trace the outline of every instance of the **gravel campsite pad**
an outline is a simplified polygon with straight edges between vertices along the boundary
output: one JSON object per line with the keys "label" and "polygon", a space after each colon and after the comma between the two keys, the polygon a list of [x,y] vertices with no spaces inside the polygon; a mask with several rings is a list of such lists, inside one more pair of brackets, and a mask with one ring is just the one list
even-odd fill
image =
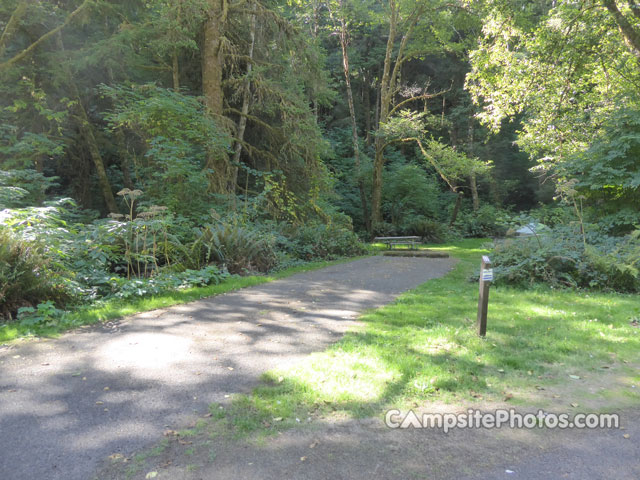
{"label": "gravel campsite pad", "polygon": [[125,455],[158,441],[167,428],[181,428],[207,410],[209,403],[222,401],[231,394],[250,391],[264,371],[288,365],[338,340],[343,333],[354,326],[360,312],[389,303],[400,294],[430,279],[444,276],[454,265],[455,259],[398,258],[375,256],[329,267],[200,301],[137,315],[124,320],[78,331],[53,340],[36,340],[0,347],[0,452],[0,477],[4,480],[59,479],[69,480],[90,478],[101,460],[115,454]]}

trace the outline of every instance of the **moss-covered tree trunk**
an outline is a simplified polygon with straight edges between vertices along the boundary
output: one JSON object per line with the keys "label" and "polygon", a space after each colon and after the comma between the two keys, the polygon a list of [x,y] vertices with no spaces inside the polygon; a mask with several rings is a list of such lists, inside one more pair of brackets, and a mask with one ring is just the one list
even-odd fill
{"label": "moss-covered tree trunk", "polygon": [[180,78],[179,61],[177,49],[172,52],[172,75],[173,89],[178,92],[180,88]]}
{"label": "moss-covered tree trunk", "polygon": [[[472,204],[474,212],[477,212],[479,209],[479,198],[477,184],[477,174],[475,170],[472,170],[469,175],[469,181],[472,199]],[[470,158],[473,157],[474,149],[474,129],[473,118],[472,114],[469,118],[468,130],[467,149],[467,153]]]}
{"label": "moss-covered tree trunk", "polygon": [[255,44],[255,40],[257,24],[256,14],[252,14],[250,28],[250,41],[246,71],[246,77],[243,83],[243,96],[241,110],[241,115],[238,121],[236,138],[232,166],[231,186],[234,190],[237,182],[238,166],[242,150],[242,145],[246,128],[249,109],[251,89],[251,83],[250,79],[253,67],[253,59]]}
{"label": "moss-covered tree trunk", "polygon": [[457,191],[457,188],[453,187],[455,188],[452,189],[454,193],[457,193],[456,201],[454,207],[452,214],[452,216],[450,220],[449,227],[452,227],[455,223],[461,207],[463,196],[463,192],[461,191]]}
{"label": "moss-covered tree trunk", "polygon": [[[227,0],[209,0],[209,9],[207,18],[205,22],[202,55],[202,84],[205,101],[211,115],[221,124],[223,123],[224,93],[223,88],[224,50],[224,35],[227,21],[229,5]],[[219,193],[229,193],[232,171],[228,155],[224,152],[208,152],[207,168],[213,171],[209,176],[209,185],[212,192]]]}
{"label": "moss-covered tree trunk", "polygon": [[361,163],[359,141],[351,81],[348,48],[347,28],[344,16],[344,0],[340,0],[340,6],[341,10],[340,17],[340,33],[339,35],[343,60],[343,72],[345,77],[348,105],[350,114],[352,130],[352,140],[354,156],[354,167],[358,187],[365,225],[367,232],[371,233],[371,221],[369,215],[366,195],[364,181],[361,170]]}
{"label": "moss-covered tree trunk", "polygon": [[[391,104],[392,94],[390,86],[391,84],[391,71],[392,57],[396,35],[398,19],[398,10],[395,0],[389,0],[390,12],[389,31],[382,76],[380,88],[380,108],[378,120],[378,124],[386,123]],[[382,178],[384,163],[384,146],[385,142],[382,137],[377,136],[375,140],[375,153],[373,174],[372,197],[372,226],[374,226],[382,221],[381,206],[382,184]]]}
{"label": "moss-covered tree trunk", "polygon": [[[80,94],[72,74],[66,62],[63,62],[63,71],[66,78],[71,97],[75,102],[74,108],[75,112],[74,119],[78,127],[82,138],[85,142],[89,152],[98,179],[98,183],[106,206],[110,213],[117,213],[118,209],[106,171],[100,150],[95,137],[92,124],[91,124],[81,99]],[[60,32],[56,33],[56,43],[60,52],[64,53],[64,46]]]}

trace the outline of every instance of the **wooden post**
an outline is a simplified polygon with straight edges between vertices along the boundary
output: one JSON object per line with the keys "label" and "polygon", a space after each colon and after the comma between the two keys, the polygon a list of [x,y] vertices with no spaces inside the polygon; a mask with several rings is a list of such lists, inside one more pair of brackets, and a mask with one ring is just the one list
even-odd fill
{"label": "wooden post", "polygon": [[479,296],[477,321],[478,329],[478,335],[482,337],[486,335],[489,289],[490,285],[493,280],[493,271],[490,258],[487,256],[483,256],[481,265],[479,283]]}

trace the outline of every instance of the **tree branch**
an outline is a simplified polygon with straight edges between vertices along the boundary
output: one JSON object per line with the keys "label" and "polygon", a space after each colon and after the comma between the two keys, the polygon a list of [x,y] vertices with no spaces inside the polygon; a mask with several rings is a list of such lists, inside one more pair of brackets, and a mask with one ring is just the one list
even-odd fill
{"label": "tree branch", "polygon": [[628,5],[635,17],[640,19],[640,5],[637,4],[636,1],[632,0],[628,0]]}
{"label": "tree branch", "polygon": [[613,17],[623,37],[625,42],[631,51],[636,57],[640,58],[640,34],[619,9],[615,0],[602,0],[602,3]]}
{"label": "tree branch", "polygon": [[43,35],[28,47],[23,50],[10,59],[0,64],[0,72],[4,70],[23,59],[41,45],[59,32],[64,28],[80,13],[88,6],[92,3],[92,0],[84,0],[82,4],[75,10],[69,14],[63,23],[57,27]]}
{"label": "tree branch", "polygon": [[28,0],[22,0],[15,9],[5,27],[5,28],[0,37],[0,58],[4,55],[7,45],[10,39],[17,29],[20,21],[24,15],[27,9]]}
{"label": "tree branch", "polygon": [[406,59],[403,55],[408,41],[424,9],[423,5],[418,6],[407,20],[409,26],[401,41],[393,70],[389,82],[389,87],[390,91],[394,91],[399,70]]}
{"label": "tree branch", "polygon": [[411,97],[401,102],[393,107],[389,112],[389,116],[391,116],[399,109],[405,105],[413,101],[422,99],[426,99],[435,98],[451,91],[451,87],[449,89],[441,91],[437,93],[429,94],[431,93],[426,93],[417,96]]}
{"label": "tree branch", "polygon": [[450,181],[444,173],[439,165],[435,160],[424,148],[422,144],[420,138],[415,137],[407,138],[401,140],[404,142],[415,141],[418,145],[423,155],[435,169],[439,175],[448,185],[452,192],[457,192],[458,187]]}
{"label": "tree branch", "polygon": [[225,113],[233,113],[239,115],[240,117],[244,117],[256,124],[261,126],[269,131],[273,133],[279,132],[279,130],[273,127],[267,123],[263,121],[257,117],[247,113],[244,113],[240,110],[233,108],[229,107],[224,110]]}

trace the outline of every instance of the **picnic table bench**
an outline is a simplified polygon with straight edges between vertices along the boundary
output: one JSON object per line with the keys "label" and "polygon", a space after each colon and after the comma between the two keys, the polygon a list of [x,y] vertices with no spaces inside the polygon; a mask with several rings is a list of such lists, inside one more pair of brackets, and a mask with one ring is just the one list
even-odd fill
{"label": "picnic table bench", "polygon": [[392,249],[394,245],[408,245],[412,249],[421,242],[421,237],[417,236],[391,236],[389,237],[375,237],[373,242],[380,243],[385,243],[388,249]]}

